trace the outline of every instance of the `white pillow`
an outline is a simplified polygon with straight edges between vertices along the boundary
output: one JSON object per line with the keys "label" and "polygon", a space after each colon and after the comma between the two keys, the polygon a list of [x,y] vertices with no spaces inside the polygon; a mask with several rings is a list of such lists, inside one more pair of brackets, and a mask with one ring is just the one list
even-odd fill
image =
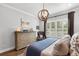
{"label": "white pillow", "polygon": [[55,44],[54,49],[52,53],[52,55],[57,56],[64,56],[68,54],[69,50],[69,48],[66,43],[62,42],[61,42],[57,44]]}
{"label": "white pillow", "polygon": [[55,42],[54,48],[52,54],[55,55],[60,55],[58,56],[66,55],[70,52],[69,51],[70,39],[71,39],[70,35],[65,35],[65,36]]}

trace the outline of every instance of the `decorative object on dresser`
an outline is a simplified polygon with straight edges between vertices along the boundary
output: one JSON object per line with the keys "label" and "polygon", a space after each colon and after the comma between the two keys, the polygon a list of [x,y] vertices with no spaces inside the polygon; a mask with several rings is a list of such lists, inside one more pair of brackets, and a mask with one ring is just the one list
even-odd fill
{"label": "decorative object on dresser", "polygon": [[19,25],[16,29],[16,31],[20,31],[27,32],[33,31],[33,29],[30,25],[30,24],[27,20],[23,20],[21,17],[20,22],[20,27]]}
{"label": "decorative object on dresser", "polygon": [[25,32],[19,31],[15,31],[15,49],[18,50],[24,48],[33,42],[36,41],[36,32]]}

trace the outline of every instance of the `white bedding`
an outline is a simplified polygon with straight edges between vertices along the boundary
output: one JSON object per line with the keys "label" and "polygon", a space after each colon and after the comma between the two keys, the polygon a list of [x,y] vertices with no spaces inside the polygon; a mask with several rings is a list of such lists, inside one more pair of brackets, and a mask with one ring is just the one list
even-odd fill
{"label": "white bedding", "polygon": [[68,35],[64,36],[63,38],[59,39],[48,47],[41,52],[41,56],[60,56],[67,55],[69,51],[69,46],[71,37]]}

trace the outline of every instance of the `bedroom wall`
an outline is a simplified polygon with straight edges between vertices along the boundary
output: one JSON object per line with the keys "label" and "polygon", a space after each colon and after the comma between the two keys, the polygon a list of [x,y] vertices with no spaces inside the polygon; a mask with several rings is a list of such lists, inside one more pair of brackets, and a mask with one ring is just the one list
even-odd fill
{"label": "bedroom wall", "polygon": [[75,9],[75,13],[74,22],[74,33],[75,33],[79,32],[79,7]]}
{"label": "bedroom wall", "polygon": [[20,25],[20,18],[23,17],[23,19],[29,21],[31,26],[35,31],[36,29],[36,25],[38,25],[38,23],[35,18],[32,17],[25,14],[19,12],[15,10],[13,10],[9,8],[5,7],[1,5],[0,6],[0,53],[7,51],[11,49],[14,49],[15,47],[15,39],[14,34],[16,27]]}

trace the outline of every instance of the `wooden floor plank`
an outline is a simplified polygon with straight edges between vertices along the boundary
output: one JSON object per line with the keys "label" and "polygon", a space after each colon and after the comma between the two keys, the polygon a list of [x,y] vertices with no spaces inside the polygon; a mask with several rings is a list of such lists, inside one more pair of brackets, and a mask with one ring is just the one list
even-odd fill
{"label": "wooden floor plank", "polygon": [[17,56],[23,53],[24,53],[25,49],[25,48],[17,51],[15,50],[8,51],[0,54],[0,56]]}

